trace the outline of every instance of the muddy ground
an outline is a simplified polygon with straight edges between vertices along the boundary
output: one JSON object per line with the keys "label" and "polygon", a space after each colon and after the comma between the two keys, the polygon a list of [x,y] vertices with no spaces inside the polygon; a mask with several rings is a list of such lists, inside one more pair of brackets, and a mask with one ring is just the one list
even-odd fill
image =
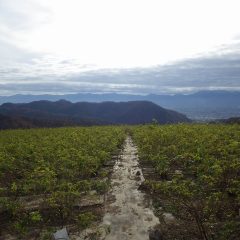
{"label": "muddy ground", "polygon": [[125,141],[123,150],[115,163],[111,179],[111,188],[106,197],[105,206],[105,212],[102,223],[94,229],[88,229],[83,236],[74,239],[92,239],[95,232],[95,239],[108,240],[148,240],[150,231],[153,231],[159,224],[159,219],[155,216],[152,208],[151,199],[141,191],[139,190],[139,186],[145,181],[139,163],[136,146],[133,144],[132,139],[128,136]]}
{"label": "muddy ground", "polygon": [[154,214],[151,208],[149,199],[139,189],[139,187],[144,180],[138,161],[137,150],[130,137],[127,137],[121,158],[117,161],[114,167],[114,171],[112,177],[112,189],[108,196],[114,195],[115,200],[114,202],[106,206],[106,211],[102,224],[109,225],[110,233],[106,236],[106,240],[114,239],[119,240],[135,239],[142,240],[149,239],[149,230],[152,229],[159,224],[159,220]]}

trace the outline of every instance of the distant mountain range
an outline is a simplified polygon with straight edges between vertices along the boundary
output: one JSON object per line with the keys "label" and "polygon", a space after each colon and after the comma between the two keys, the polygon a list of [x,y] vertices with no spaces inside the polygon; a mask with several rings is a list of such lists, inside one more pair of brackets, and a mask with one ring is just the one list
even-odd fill
{"label": "distant mountain range", "polygon": [[240,124],[240,117],[232,117],[234,118],[224,119],[220,119],[210,122],[212,123],[216,123],[231,124]]}
{"label": "distant mountain range", "polygon": [[29,103],[29,102],[42,100],[57,101],[63,99],[70,101],[74,103],[79,102],[96,102],[111,101],[115,102],[134,101],[150,101],[159,105],[159,106],[181,112],[185,114],[190,118],[194,119],[205,120],[219,119],[240,116],[240,92],[236,91],[203,91],[187,95],[180,94],[172,95],[157,95],[153,94],[142,96],[144,95],[118,94],[113,93],[105,94],[99,94],[81,93],[77,94],[57,95],[24,95],[4,96],[0,97],[0,104],[8,102],[15,103]]}
{"label": "distant mountain range", "polygon": [[171,123],[190,122],[190,120],[183,114],[170,110],[165,109],[151,102],[145,101],[117,102],[108,102],[96,103],[80,102],[74,103],[64,100],[60,100],[55,102],[45,101],[36,101],[29,103],[21,104],[5,103],[0,106],[0,129],[15,128],[42,127],[78,126],[79,125],[84,126],[114,124],[140,124],[151,123],[154,119],[161,124]]}

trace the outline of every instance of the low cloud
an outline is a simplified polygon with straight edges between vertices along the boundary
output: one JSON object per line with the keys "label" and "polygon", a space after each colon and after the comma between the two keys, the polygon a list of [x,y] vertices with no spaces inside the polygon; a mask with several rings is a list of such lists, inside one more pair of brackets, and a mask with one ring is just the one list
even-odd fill
{"label": "low cloud", "polygon": [[[130,29],[133,36],[126,38],[126,42],[131,44],[121,45],[126,35],[118,35],[121,31],[115,31],[116,37],[106,27],[105,32],[100,32],[99,39],[95,38],[95,34],[88,36],[83,34],[89,32],[88,25],[83,24],[67,34],[68,29],[75,26],[75,22],[69,21],[64,28],[62,20],[65,15],[65,8],[58,8],[60,15],[58,24],[46,29],[53,31],[42,32],[44,39],[29,38],[33,32],[38,33],[42,27],[53,22],[51,18],[57,17],[53,13],[60,4],[58,0],[50,7],[50,1],[44,0],[1,0],[0,5],[0,95],[11,95],[19,93],[37,94],[41,93],[58,94],[81,92],[91,92],[95,93],[110,92],[139,94],[158,93],[187,93],[202,90],[240,90],[240,43],[239,36],[234,39],[232,43],[221,47],[209,54],[165,65],[139,68],[106,69],[99,69],[98,65],[82,63],[93,60],[102,66],[115,66],[102,63],[101,59],[118,63],[119,55],[126,62],[133,56],[134,61],[143,60],[156,62],[161,52],[169,57],[169,53],[174,52],[174,43],[179,51],[183,50],[187,52],[186,44],[195,42],[188,39],[194,34],[186,30],[187,35],[180,44],[176,39],[173,43],[165,42],[166,47],[169,43],[169,52],[165,51],[164,44],[150,36],[155,36],[156,30],[150,31],[151,35],[146,34],[140,29],[141,40],[134,35],[134,28]],[[46,40],[47,47],[57,44],[57,40],[61,41],[60,47],[65,46],[68,52],[70,47],[74,52],[78,47],[87,52],[85,58],[80,50],[78,55],[73,54],[70,58],[57,56],[58,52],[43,52],[44,48],[36,52],[42,40]],[[139,45],[134,39],[141,41],[151,39],[155,39],[155,46],[151,56],[150,45]],[[72,6],[69,16],[74,12],[76,19],[80,20],[78,11]],[[26,48],[23,40],[29,40],[35,46],[32,48]],[[53,39],[56,35],[54,29],[59,25],[59,38]],[[129,46],[123,51],[116,51],[117,47],[121,50],[121,46]],[[130,22],[126,20],[126,26],[119,23],[119,29],[123,26],[127,27]],[[75,32],[79,33],[80,38],[74,38]],[[94,21],[89,26],[96,27]],[[87,13],[84,20],[90,19]],[[191,47],[199,50],[196,44]],[[156,11],[156,17],[162,16]],[[133,26],[138,26],[140,22],[136,22]],[[72,5],[65,1],[65,6]],[[178,27],[173,30],[178,34]],[[157,51],[157,46],[162,46],[159,51]],[[121,65],[116,66],[137,66],[135,65]],[[115,44],[107,46],[108,42]],[[97,34],[98,29],[93,28]],[[145,25],[144,30],[149,30]],[[77,55],[79,59],[72,57]],[[158,23],[149,21],[152,24]],[[143,18],[139,16],[139,21]],[[95,59],[96,55],[100,58]]]}
{"label": "low cloud", "polygon": [[[75,59],[63,59],[52,56],[43,56],[21,50],[8,44],[6,48],[10,57],[15,53],[16,60],[8,63],[7,59],[0,61],[0,95],[10,95],[20,93],[37,94],[41,93],[56,94],[83,92],[91,92],[96,93],[111,92],[141,94],[156,93],[154,94],[171,93],[184,93],[195,92],[201,90],[240,90],[240,44],[232,45],[228,47],[223,47],[220,52],[216,52],[208,55],[181,61],[166,65],[146,68],[112,69],[100,69],[95,65],[83,65]],[[4,49],[4,44],[1,48]]]}

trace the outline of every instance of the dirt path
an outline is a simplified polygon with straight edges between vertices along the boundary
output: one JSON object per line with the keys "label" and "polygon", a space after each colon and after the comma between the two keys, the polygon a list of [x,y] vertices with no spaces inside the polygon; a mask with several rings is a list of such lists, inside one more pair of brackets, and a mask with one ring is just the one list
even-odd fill
{"label": "dirt path", "polygon": [[149,230],[154,228],[159,222],[158,218],[154,216],[153,212],[149,206],[149,202],[144,194],[137,189],[144,179],[141,170],[138,165],[138,161],[137,150],[130,137],[127,137],[121,158],[115,163],[112,179],[112,190],[109,194],[108,198],[114,197],[116,201],[114,201],[106,207],[106,213],[103,219],[104,225],[109,226],[110,233],[106,236],[105,240],[149,240]]}

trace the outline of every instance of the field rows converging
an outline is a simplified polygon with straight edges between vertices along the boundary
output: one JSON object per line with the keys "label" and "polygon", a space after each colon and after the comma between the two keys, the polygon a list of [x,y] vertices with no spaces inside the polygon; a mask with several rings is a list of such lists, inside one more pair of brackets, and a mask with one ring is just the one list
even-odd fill
{"label": "field rows converging", "polygon": [[239,239],[240,231],[239,211],[240,207],[240,125],[204,124],[181,124],[160,126],[155,123],[149,125],[131,126],[81,127],[48,129],[14,130],[0,131],[0,240],[45,240],[65,234],[66,239],[77,240],[157,240],[181,240],[185,239],[198,240],[234,240]]}

